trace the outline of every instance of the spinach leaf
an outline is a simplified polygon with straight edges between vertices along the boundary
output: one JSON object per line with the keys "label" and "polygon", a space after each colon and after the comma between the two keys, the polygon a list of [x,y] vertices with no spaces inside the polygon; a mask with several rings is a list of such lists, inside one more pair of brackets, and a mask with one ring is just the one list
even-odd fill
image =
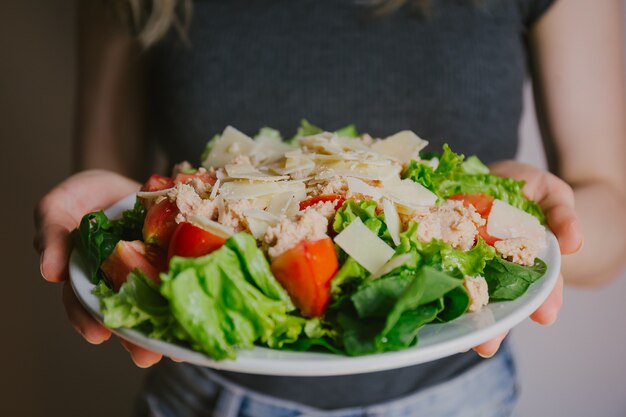
{"label": "spinach leaf", "polygon": [[141,238],[145,214],[145,210],[139,201],[137,200],[133,209],[124,211],[120,219],[116,220],[111,220],[101,211],[90,213],[83,217],[77,229],[72,231],[71,236],[74,245],[82,257],[88,272],[88,275],[93,283],[97,283],[104,277],[99,268],[101,264],[110,254],[119,240],[136,240]]}
{"label": "spinach leaf", "polygon": [[513,300],[523,295],[531,284],[536,281],[544,275],[547,269],[546,263],[537,257],[533,266],[523,266],[497,257],[487,262],[484,272],[484,276],[488,284],[490,300],[494,301],[509,300]]}

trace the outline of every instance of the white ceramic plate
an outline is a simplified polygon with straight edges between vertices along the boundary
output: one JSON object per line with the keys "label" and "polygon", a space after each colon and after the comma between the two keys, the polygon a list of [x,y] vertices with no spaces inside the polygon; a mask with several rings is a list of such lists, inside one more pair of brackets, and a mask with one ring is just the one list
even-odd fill
{"label": "white ceramic plate", "polygon": [[[150,338],[137,331],[128,329],[113,329],[114,333],[142,347],[195,364],[217,369],[256,374],[300,376],[321,376],[355,374],[399,368],[439,359],[471,348],[512,328],[524,320],[540,306],[550,293],[557,280],[560,268],[560,252],[555,236],[548,232],[548,248],[540,255],[548,267],[546,274],[531,286],[524,295],[513,301],[493,303],[485,307],[479,313],[469,313],[451,322],[440,324],[428,324],[419,331],[419,343],[415,346],[404,350],[359,357],[349,357],[327,353],[295,352],[275,350],[261,347],[239,351],[235,361],[214,361],[204,354],[182,346]],[[102,323],[103,317],[99,308],[99,300],[91,293],[94,287],[81,264],[78,254],[73,252],[70,263],[70,280],[73,288],[80,301],[91,314]],[[110,218],[117,218],[126,209],[132,208],[136,197],[132,194],[105,211]]]}

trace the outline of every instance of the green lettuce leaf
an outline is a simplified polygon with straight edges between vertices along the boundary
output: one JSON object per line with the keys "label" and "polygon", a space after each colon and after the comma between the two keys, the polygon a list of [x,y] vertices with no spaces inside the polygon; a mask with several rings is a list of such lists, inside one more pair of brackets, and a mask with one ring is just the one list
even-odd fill
{"label": "green lettuce leaf", "polygon": [[506,202],[538,218],[541,222],[545,224],[545,216],[538,204],[527,199],[522,192],[524,181],[520,181],[510,178],[504,178],[489,174],[484,165],[475,157],[470,157],[465,163],[463,155],[455,153],[445,144],[436,170],[424,163],[413,160],[403,174],[405,178],[409,178],[421,184],[437,195],[441,200],[459,193],[473,194],[478,193],[484,193]]}
{"label": "green lettuce leaf", "polygon": [[396,249],[398,253],[410,253],[414,252],[418,254],[422,264],[446,271],[460,277],[467,275],[474,276],[482,274],[487,261],[493,259],[496,255],[495,249],[485,243],[483,239],[479,238],[475,246],[468,251],[463,251],[455,249],[450,245],[438,239],[434,239],[428,242],[422,242],[417,239],[417,232],[418,224],[415,222],[411,222],[406,231],[400,234],[400,244]]}
{"label": "green lettuce leaf", "polygon": [[251,282],[267,296],[271,299],[285,301],[291,310],[295,309],[288,294],[272,274],[266,258],[262,251],[257,246],[256,239],[251,235],[247,233],[238,233],[227,240],[226,245],[236,253],[241,264],[247,273],[246,276],[251,278]]}
{"label": "green lettuce leaf", "polygon": [[[303,137],[315,135],[324,132],[324,129],[311,124],[306,119],[302,119],[299,127],[295,136],[290,139],[289,142],[294,142],[298,140]],[[358,131],[354,125],[350,124],[339,129],[333,132],[340,136],[349,137],[358,137]]]}
{"label": "green lettuce leaf", "polygon": [[350,199],[345,201],[341,207],[337,211],[333,220],[333,229],[337,234],[342,231],[354,220],[359,217],[368,228],[384,240],[391,244],[392,240],[386,225],[383,212],[376,214],[377,202],[370,200],[366,200],[358,201]]}
{"label": "green lettuce leaf", "polygon": [[[230,238],[223,247],[207,255],[197,258],[172,257],[168,273],[162,275],[163,284],[160,291],[170,303],[173,315],[198,348],[216,360],[232,358],[236,348],[249,348],[256,342],[277,348],[297,341],[309,324],[311,320],[288,314],[294,307],[289,299],[283,299],[285,294],[269,270],[267,263],[260,249],[245,234],[239,234]],[[203,294],[191,294],[192,290]]]}
{"label": "green lettuce leaf", "polygon": [[148,278],[137,269],[129,273],[127,281],[123,284],[117,294],[102,281],[94,288],[94,294],[100,299],[100,308],[104,318],[104,324],[111,328],[137,328],[150,337],[178,341],[187,339],[186,335],[178,325],[171,314],[168,301],[160,294],[159,285]]}

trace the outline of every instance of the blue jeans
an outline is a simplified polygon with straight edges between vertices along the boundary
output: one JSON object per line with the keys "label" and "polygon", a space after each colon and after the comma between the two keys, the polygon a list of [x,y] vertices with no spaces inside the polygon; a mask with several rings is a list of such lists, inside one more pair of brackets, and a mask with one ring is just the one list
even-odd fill
{"label": "blue jeans", "polygon": [[330,411],[317,409],[301,404],[264,395],[231,383],[209,369],[185,364],[165,363],[151,373],[139,398],[137,416],[164,417],[370,417],[502,417],[511,416],[517,397],[515,369],[509,348],[507,343],[498,354],[445,383],[436,385],[406,396],[370,406],[334,410]]}

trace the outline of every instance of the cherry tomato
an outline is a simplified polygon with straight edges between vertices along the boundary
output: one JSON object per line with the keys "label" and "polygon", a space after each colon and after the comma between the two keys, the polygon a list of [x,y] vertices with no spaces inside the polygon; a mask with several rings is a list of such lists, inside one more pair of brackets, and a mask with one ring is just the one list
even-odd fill
{"label": "cherry tomato", "polygon": [[[162,176],[157,174],[153,174],[142,187],[141,191],[151,192],[158,191],[174,187],[174,180],[168,177]],[[141,198],[142,205],[147,209],[148,209],[154,205],[154,199],[150,198]]]}
{"label": "cherry tomato", "polygon": [[180,183],[185,184],[189,183],[192,179],[197,178],[204,182],[209,184],[214,185],[216,181],[215,175],[206,171],[198,171],[193,173],[178,173],[174,179],[174,183]]}
{"label": "cherry tomato", "polygon": [[192,257],[199,257],[210,253],[218,249],[225,243],[224,239],[209,232],[190,223],[185,222],[178,224],[173,234],[170,243],[168,253],[168,260],[173,256]]}
{"label": "cherry tomato", "polygon": [[302,241],[276,258],[271,263],[271,270],[275,276],[288,293],[296,306],[304,317],[318,317],[323,315],[330,298],[329,284],[338,269],[338,261],[334,245],[330,237],[315,241]]}
{"label": "cherry tomato", "polygon": [[300,202],[299,205],[300,210],[303,210],[311,206],[321,202],[335,202],[334,207],[336,211],[345,201],[345,198],[338,194],[324,194],[326,195],[321,195],[309,198]]}
{"label": "cherry tomato", "polygon": [[175,219],[178,212],[177,206],[168,199],[164,199],[153,206],[147,211],[143,228],[143,236],[145,244],[155,245],[164,249],[168,248],[171,237],[177,225]]}
{"label": "cherry tomato", "polygon": [[143,242],[138,241],[119,241],[116,245],[113,251],[104,261],[101,266],[102,271],[112,286],[115,291],[118,291],[122,284],[127,281],[128,274],[136,268],[142,271],[147,277],[156,282],[159,282],[159,270],[146,258],[146,248]]}

